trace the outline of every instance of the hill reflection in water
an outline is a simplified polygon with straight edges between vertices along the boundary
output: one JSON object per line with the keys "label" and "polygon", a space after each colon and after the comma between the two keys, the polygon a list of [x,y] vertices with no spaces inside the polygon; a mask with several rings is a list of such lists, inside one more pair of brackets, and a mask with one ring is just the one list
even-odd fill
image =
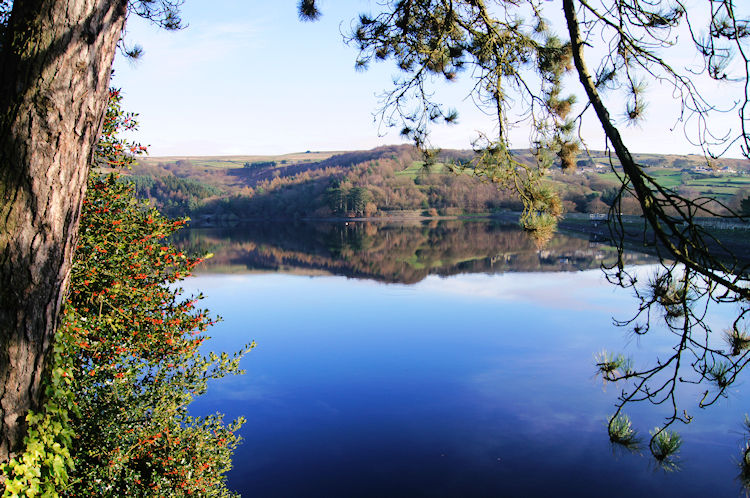
{"label": "hill reflection in water", "polygon": [[[213,253],[212,257],[196,269],[196,273],[236,273],[266,271],[306,274],[328,274],[371,279],[383,282],[413,284],[432,274],[444,276],[466,273],[484,273],[564,271],[577,271],[595,268],[615,261],[616,253],[612,247],[582,238],[558,234],[543,247],[539,247],[529,235],[513,224],[488,221],[433,220],[428,222],[309,222],[271,222],[255,223],[229,228],[205,228],[184,230],[175,241],[183,251],[200,254]],[[633,264],[656,263],[656,257],[634,252],[626,255],[626,261]]]}
{"label": "hill reflection in water", "polygon": [[[609,284],[598,266],[615,262],[615,249],[581,238],[557,235],[542,248],[514,225],[488,221],[445,221],[424,223],[262,223],[233,228],[184,230],[178,241],[183,250],[216,254],[184,286],[187,295],[206,294],[205,306],[224,319],[211,330],[211,350],[235,351],[251,339],[259,346],[242,364],[248,375],[222,379],[190,405],[190,414],[204,416],[219,410],[229,419],[248,418],[228,477],[230,488],[248,495],[269,497],[556,496],[736,496],[738,447],[744,444],[742,424],[748,403],[746,392],[735,387],[710,410],[696,410],[705,385],[678,383],[674,404],[700,416],[678,430],[685,440],[674,472],[659,471],[647,448],[628,453],[611,444],[607,423],[625,386],[600,383],[597,351],[623,352],[635,365],[650,369],[675,349],[675,338],[655,314],[652,332],[638,338],[612,321],[629,317],[639,303],[631,291]],[[637,433],[644,438],[664,419],[664,405],[632,402],[626,410]],[[718,331],[732,320],[732,308],[711,315]],[[625,258],[630,265],[655,263],[653,256],[633,253]],[[634,268],[647,279],[654,266]],[[692,368],[687,359],[676,379]],[[381,285],[371,281],[412,285]],[[735,385],[748,383],[746,374]]]}

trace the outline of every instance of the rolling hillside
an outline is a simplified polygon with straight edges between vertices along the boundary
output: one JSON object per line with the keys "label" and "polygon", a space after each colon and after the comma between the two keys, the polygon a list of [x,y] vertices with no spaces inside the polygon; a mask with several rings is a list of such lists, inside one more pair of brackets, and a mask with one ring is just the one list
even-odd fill
{"label": "rolling hillside", "polygon": [[[139,197],[148,198],[170,216],[188,216],[205,224],[223,220],[262,218],[289,218],[374,217],[406,212],[426,216],[484,213],[500,210],[517,210],[522,207],[512,193],[500,191],[468,173],[458,174],[450,172],[446,165],[471,159],[472,151],[450,150],[441,151],[437,165],[424,169],[420,152],[411,145],[383,146],[368,151],[330,152],[311,151],[277,156],[157,157],[143,159],[126,174],[135,183]],[[689,197],[708,196],[739,208],[739,199],[750,195],[750,161],[735,159],[721,159],[710,165],[700,156],[687,156],[640,154],[635,157],[663,185]],[[589,156],[578,156],[576,172],[563,174],[559,169],[553,169],[547,180],[561,195],[567,212],[603,212],[618,184],[618,163],[613,163],[613,170],[604,152],[591,151]],[[520,162],[533,165],[533,157],[528,150],[513,151]],[[636,210],[632,199],[623,204],[623,210]]]}

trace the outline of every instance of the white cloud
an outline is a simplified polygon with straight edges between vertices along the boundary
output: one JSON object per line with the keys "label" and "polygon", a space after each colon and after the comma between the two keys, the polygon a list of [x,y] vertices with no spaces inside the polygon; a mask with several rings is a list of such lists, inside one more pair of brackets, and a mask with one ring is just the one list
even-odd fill
{"label": "white cloud", "polygon": [[[605,281],[603,273],[599,269],[580,272],[518,273],[508,273],[500,275],[474,274],[459,275],[446,278],[434,276],[429,276],[417,285],[428,291],[507,301],[517,301],[531,303],[541,303],[549,307],[580,310],[591,309],[613,310],[606,302],[615,303],[615,292],[623,292]],[[596,289],[597,300],[591,300],[592,289]]]}

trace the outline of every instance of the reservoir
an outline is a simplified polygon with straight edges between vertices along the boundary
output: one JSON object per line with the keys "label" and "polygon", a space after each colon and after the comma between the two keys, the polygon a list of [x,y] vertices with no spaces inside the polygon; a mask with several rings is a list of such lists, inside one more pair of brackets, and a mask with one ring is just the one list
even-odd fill
{"label": "reservoir", "polygon": [[[611,443],[606,426],[628,384],[604,382],[596,367],[603,351],[628,355],[636,370],[652,368],[674,353],[680,338],[663,326],[664,318],[652,313],[650,332],[640,337],[613,321],[629,319],[639,306],[632,291],[608,283],[602,268],[615,262],[616,252],[607,245],[562,233],[542,243],[513,226],[484,221],[413,222],[409,223],[275,223],[226,228],[186,230],[177,244],[184,248],[215,254],[183,285],[187,294],[205,294],[203,305],[224,320],[210,330],[206,350],[235,352],[252,339],[258,344],[242,361],[246,374],[220,380],[190,406],[191,414],[226,413],[226,419],[247,418],[229,476],[229,487],[245,496],[271,497],[492,496],[739,496],[742,491],[739,465],[747,434],[742,425],[749,410],[745,370],[715,404],[701,409],[699,403],[710,384],[677,382],[673,395],[679,414],[684,410],[693,418],[688,425],[676,422],[668,428],[679,433],[683,443],[668,469],[655,460],[648,448],[649,432],[669,419],[672,402],[632,401],[622,407],[643,443],[632,451]],[[721,332],[737,317],[732,305],[710,309],[707,318],[715,332],[707,340],[711,347],[722,348]],[[647,279],[659,271],[658,259],[634,251],[625,255],[628,268]],[[692,378],[691,357],[686,356],[677,377]]]}

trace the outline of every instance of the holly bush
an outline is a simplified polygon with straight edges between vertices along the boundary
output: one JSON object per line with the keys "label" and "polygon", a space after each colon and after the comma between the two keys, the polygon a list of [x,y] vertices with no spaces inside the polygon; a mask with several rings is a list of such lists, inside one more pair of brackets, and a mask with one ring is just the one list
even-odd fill
{"label": "holly bush", "polygon": [[[185,220],[169,220],[134,197],[133,187],[115,172],[102,176],[92,171],[82,211],[78,245],[61,326],[57,332],[52,372],[46,387],[47,399],[40,413],[30,413],[26,450],[3,468],[7,477],[4,496],[232,496],[225,483],[242,418],[225,425],[220,414],[193,418],[186,409],[192,398],[205,392],[209,380],[239,372],[239,359],[255,345],[251,343],[233,355],[200,354],[206,330],[217,320],[196,305],[202,296],[187,299],[177,285],[202,260],[185,255],[167,242],[169,236],[185,224]],[[124,127],[131,127],[133,116],[120,112],[119,93],[113,90],[99,151],[99,164],[127,164],[145,148],[128,144],[116,134]]]}

